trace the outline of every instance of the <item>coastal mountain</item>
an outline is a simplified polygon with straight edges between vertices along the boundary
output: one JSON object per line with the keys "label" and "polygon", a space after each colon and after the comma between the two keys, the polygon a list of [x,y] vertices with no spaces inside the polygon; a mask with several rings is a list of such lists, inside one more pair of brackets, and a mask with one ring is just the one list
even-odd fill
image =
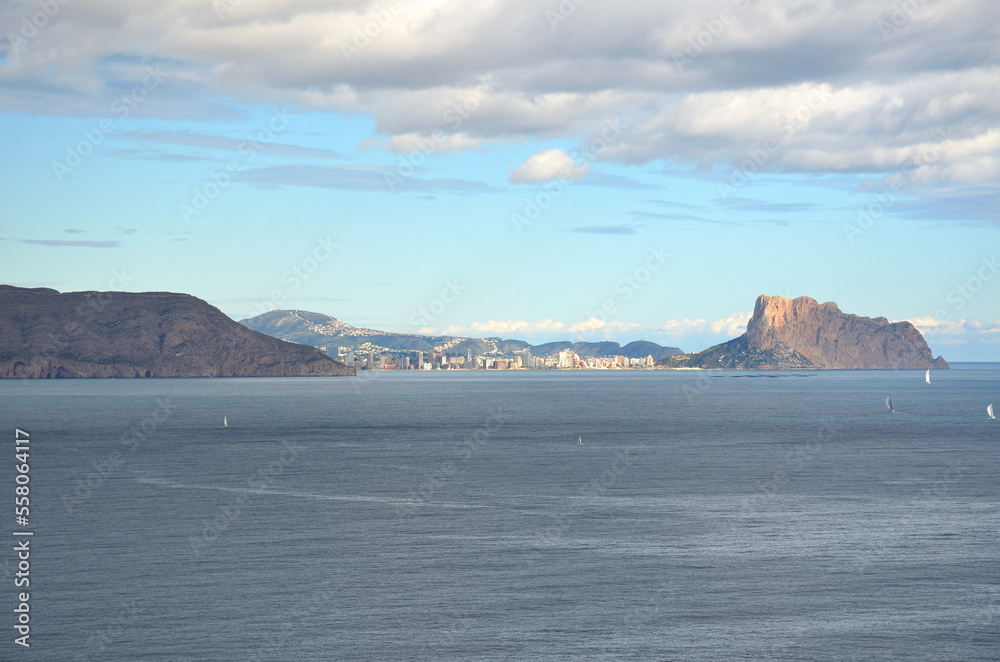
{"label": "coastal mountain", "polygon": [[542,357],[556,356],[562,350],[571,350],[583,358],[620,355],[630,358],[644,358],[650,355],[656,360],[680,354],[681,350],[674,347],[666,347],[647,341],[636,341],[623,346],[616,342],[580,342],[562,341],[533,345],[521,340],[495,338],[470,338],[397,333],[352,326],[333,317],[317,313],[298,310],[274,310],[239,322],[251,329],[284,340],[313,346],[326,350],[343,347],[359,351],[391,352],[396,351],[441,351],[457,355],[506,355],[529,351],[533,356]]}
{"label": "coastal mountain", "polygon": [[46,288],[29,289],[0,285],[0,378],[135,377],[224,377],[354,375],[354,370],[311,347],[285,342],[245,328],[208,303],[187,294],[161,293],[89,292],[62,293]]}
{"label": "coastal mountain", "polygon": [[368,343],[380,348],[390,348],[412,351],[433,351],[434,347],[462,340],[447,336],[428,336],[416,334],[394,333],[350,325],[336,318],[319,313],[299,310],[275,310],[238,322],[248,328],[275,338],[318,348],[327,348],[335,340],[337,345],[357,349]]}
{"label": "coastal mountain", "polygon": [[757,300],[753,315],[747,325],[747,332],[737,338],[697,353],[672,357],[662,362],[665,367],[686,367],[738,369],[948,369],[948,365],[942,357],[934,358],[920,332],[909,322],[890,323],[885,317],[871,318],[842,313],[834,302],[820,303],[808,297],[799,297],[793,300],[778,296],[761,295]]}

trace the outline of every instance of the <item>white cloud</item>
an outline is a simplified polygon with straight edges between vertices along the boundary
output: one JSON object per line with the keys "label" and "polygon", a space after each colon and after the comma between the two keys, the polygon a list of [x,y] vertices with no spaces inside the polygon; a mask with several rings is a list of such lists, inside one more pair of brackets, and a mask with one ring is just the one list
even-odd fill
{"label": "white cloud", "polygon": [[939,338],[943,342],[949,342],[948,336],[959,337],[966,337],[979,336],[981,340],[987,340],[995,334],[1000,334],[1000,320],[990,321],[984,321],[972,319],[942,320],[932,316],[921,316],[907,319],[924,335]]}
{"label": "white cloud", "polygon": [[723,334],[729,337],[735,337],[740,335],[746,331],[746,327],[748,322],[752,316],[752,312],[745,312],[741,313],[736,313],[727,317],[711,322],[708,326],[709,332],[715,334]]}
{"label": "white cloud", "polygon": [[658,326],[657,330],[673,336],[680,336],[700,334],[710,334],[716,336],[724,336],[728,339],[739,336],[746,331],[746,324],[752,316],[752,312],[743,312],[730,315],[726,317],[709,322],[703,319],[690,319],[686,318],[682,320],[671,319]]}
{"label": "white cloud", "polygon": [[520,166],[510,173],[509,182],[518,184],[540,183],[558,179],[569,181],[580,179],[588,174],[586,165],[576,166],[572,158],[559,148],[554,148],[539,152],[531,156]]}
{"label": "white cloud", "polygon": [[393,136],[380,145],[396,153],[408,153],[423,152],[428,154],[436,152],[450,152],[479,149],[482,145],[482,141],[464,134],[453,134],[423,135],[415,133],[408,133]]}
{"label": "white cloud", "polygon": [[[581,336],[588,334],[597,334],[607,339],[612,334],[618,334],[632,332],[642,327],[638,324],[613,321],[606,321],[598,318],[590,317],[588,319],[576,322],[568,326],[568,331],[576,335]],[[573,338],[573,340],[590,340],[583,338]]]}
{"label": "white cloud", "polygon": [[[485,142],[558,139],[583,142],[610,117],[622,117],[625,132],[597,158],[620,163],[668,162],[674,166],[739,166],[766,141],[777,138],[779,146],[759,168],[764,171],[893,173],[937,139],[938,129],[951,129],[954,141],[915,174],[914,184],[995,182],[1000,173],[1000,44],[995,36],[999,7],[993,0],[923,0],[898,29],[883,35],[878,21],[888,19],[894,5],[856,0],[805,2],[801,0],[743,3],[721,0],[605,3],[584,3],[553,29],[545,13],[558,6],[530,0],[431,0],[401,4],[395,13],[384,0],[256,0],[252,2],[188,0],[92,0],[60,4],[58,14],[27,40],[2,46],[8,53],[0,72],[0,111],[108,116],[111,100],[141,81],[146,65],[162,66],[166,79],[134,113],[161,118],[232,116],[232,102],[292,104],[302,109],[359,114],[371,118],[387,149],[412,152],[420,137],[442,131],[452,137],[443,150],[473,149]],[[539,153],[509,175],[514,182],[546,182],[569,157],[561,150],[545,162]],[[19,34],[23,19],[38,11],[34,3],[6,3],[0,11],[0,35]],[[706,32],[706,22],[727,9],[733,16],[716,36]],[[496,84],[484,90],[479,77],[492,74]],[[220,15],[212,8],[219,5],[232,9]],[[704,42],[697,52],[688,48],[699,39]]]}
{"label": "white cloud", "polygon": [[544,336],[573,341],[618,340],[622,334],[632,334],[644,328],[639,324],[604,320],[592,318],[567,323],[546,319],[532,321],[518,320],[491,320],[483,322],[474,322],[464,325],[452,325],[443,330],[443,334],[464,337],[475,337],[496,336],[508,338]]}
{"label": "white cloud", "polygon": [[491,320],[484,322],[473,322],[467,325],[452,325],[443,330],[444,335],[481,337],[486,336],[496,336],[509,337],[513,334],[535,335],[545,333],[561,331],[567,328],[562,323],[547,319],[543,319],[531,322],[522,320]]}

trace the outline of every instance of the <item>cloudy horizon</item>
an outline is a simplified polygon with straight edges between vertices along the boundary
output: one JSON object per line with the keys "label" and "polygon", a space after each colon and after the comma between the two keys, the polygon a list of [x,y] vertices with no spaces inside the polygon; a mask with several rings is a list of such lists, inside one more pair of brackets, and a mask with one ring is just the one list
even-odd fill
{"label": "cloudy horizon", "polygon": [[710,1],[693,6],[682,2],[377,1],[167,0],[163,1],[35,0],[8,3],[0,12],[0,110],[5,118],[3,176],[10,186],[0,231],[5,284],[47,283],[61,290],[105,289],[114,272],[131,275],[120,289],[182,291],[204,298],[238,320],[274,307],[315,310],[356,325],[403,331],[550,339],[648,340],[696,351],[739,334],[759,293],[836,301],[844,312],[912,321],[947,360],[1000,360],[1000,316],[995,252],[1000,219],[1000,6],[984,1]]}

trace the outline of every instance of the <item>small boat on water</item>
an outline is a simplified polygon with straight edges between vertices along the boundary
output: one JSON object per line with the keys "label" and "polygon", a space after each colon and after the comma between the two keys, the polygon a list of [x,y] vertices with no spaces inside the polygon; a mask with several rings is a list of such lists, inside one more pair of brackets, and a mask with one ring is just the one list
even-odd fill
{"label": "small boat on water", "polygon": [[996,418],[994,414],[993,405],[994,404],[990,404],[987,408],[987,413],[989,417],[989,418],[994,419]]}
{"label": "small boat on water", "polygon": [[224,415],[224,427],[228,427],[228,423],[227,416]]}
{"label": "small boat on water", "polygon": [[930,371],[928,368],[925,373],[925,381],[928,385],[929,384],[931,383],[930,376]]}
{"label": "small boat on water", "polygon": [[891,402],[891,397],[887,397],[885,402],[886,406],[890,412],[895,412]]}
{"label": "small boat on water", "polygon": [[582,440],[582,436],[578,436],[578,445],[584,445]]}

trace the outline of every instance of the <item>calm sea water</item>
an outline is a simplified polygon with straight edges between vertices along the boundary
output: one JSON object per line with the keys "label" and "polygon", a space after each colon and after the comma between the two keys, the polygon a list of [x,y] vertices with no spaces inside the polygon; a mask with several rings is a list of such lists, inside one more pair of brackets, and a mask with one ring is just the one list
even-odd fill
{"label": "calm sea water", "polygon": [[[1000,405],[1000,368],[932,372],[933,385],[923,384],[923,372],[735,373],[655,372],[385,373],[351,379],[241,379],[0,382],[0,418],[8,436],[4,491],[14,492],[14,427],[31,431],[31,649],[13,645],[15,552],[2,552],[3,660],[657,660],[1000,660],[1000,421],[987,419],[986,404]],[[885,410],[889,395],[898,413]]]}

